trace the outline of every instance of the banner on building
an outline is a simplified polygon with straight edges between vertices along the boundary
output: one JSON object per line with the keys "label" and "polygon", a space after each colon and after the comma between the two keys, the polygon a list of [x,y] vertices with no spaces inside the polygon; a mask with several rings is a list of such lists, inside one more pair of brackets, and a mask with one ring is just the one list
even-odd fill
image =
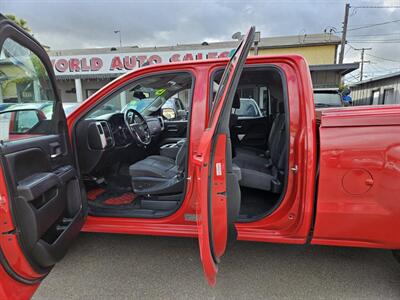
{"label": "banner on building", "polygon": [[199,51],[195,50],[183,51],[171,51],[122,53],[114,53],[86,55],[64,56],[52,56],[51,60],[56,75],[108,74],[113,73],[118,74],[133,70],[145,66],[155,64],[174,62],[221,58],[229,57],[235,49],[211,49]]}

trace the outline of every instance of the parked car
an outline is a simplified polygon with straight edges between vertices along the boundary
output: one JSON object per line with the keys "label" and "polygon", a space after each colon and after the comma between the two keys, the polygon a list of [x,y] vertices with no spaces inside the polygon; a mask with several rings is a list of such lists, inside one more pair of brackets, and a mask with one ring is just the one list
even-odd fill
{"label": "parked car", "polygon": [[63,105],[64,113],[65,111],[66,116],[69,116],[73,111],[77,109],[78,106],[79,108],[80,103],[74,102],[68,103],[69,102],[61,104]]}
{"label": "parked car", "polygon": [[[55,113],[45,127],[41,122],[25,139],[3,141],[0,145],[1,160],[0,173],[0,220],[1,238],[0,299],[29,298],[54,265],[62,259],[73,241],[81,231],[186,237],[197,238],[205,277],[211,285],[215,285],[218,265],[223,262],[222,257],[235,239],[258,242],[361,247],[391,249],[399,257],[400,241],[400,204],[396,196],[400,193],[399,150],[400,107],[354,107],[321,111],[317,120],[309,69],[303,57],[292,55],[247,57],[254,40],[255,30],[252,26],[230,59],[194,61],[151,66],[133,71],[118,78],[90,97],[65,119],[63,113]],[[261,77],[273,96],[267,104],[272,123],[268,130],[267,145],[257,147],[235,142],[230,135],[232,108],[240,109],[240,99],[235,97],[237,89],[250,84],[257,86]],[[46,52],[37,41],[1,15],[0,22],[1,51],[15,57],[14,50],[21,54],[16,65],[6,57],[8,67],[23,68],[31,62],[29,48],[49,71],[52,66]],[[163,99],[154,101],[140,112],[130,109],[123,113],[119,109],[93,117],[102,106],[127,91],[144,89],[152,91],[163,89]],[[188,128],[180,134],[179,127],[165,127],[160,110],[165,101],[181,91],[189,95],[190,119],[181,123]],[[56,81],[51,71],[48,81],[40,81],[44,88],[56,88]],[[162,154],[173,148],[179,148],[174,158]],[[214,98],[211,86],[219,86]],[[43,73],[31,74],[33,81]]]}
{"label": "parked car", "polygon": [[14,105],[14,103],[0,103],[0,111],[2,111],[6,109],[12,105]]}
{"label": "parked car", "polygon": [[336,107],[340,107],[343,106],[342,96],[338,89],[330,88],[322,88],[320,89],[314,89],[314,99],[315,107],[318,108]]}
{"label": "parked car", "polygon": [[234,110],[234,114],[235,114],[240,118],[256,118],[263,117],[263,115],[258,105],[254,99],[248,98],[240,98],[240,107],[235,109]]}

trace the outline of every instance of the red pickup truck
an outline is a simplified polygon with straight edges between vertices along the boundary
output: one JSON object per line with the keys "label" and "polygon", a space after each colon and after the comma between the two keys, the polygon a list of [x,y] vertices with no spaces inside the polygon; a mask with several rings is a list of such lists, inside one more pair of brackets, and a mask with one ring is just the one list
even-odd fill
{"label": "red pickup truck", "polygon": [[[51,62],[40,44],[4,17],[0,17],[0,101],[5,102],[10,96],[20,100],[20,85],[25,87],[23,100],[30,96],[31,102],[54,101],[53,113],[33,123],[31,128],[9,135],[7,112],[0,113],[0,232],[0,299],[28,299],[54,265],[62,259],[73,240],[80,231],[189,237],[198,238],[201,258],[205,275],[211,285],[215,285],[217,269],[223,255],[234,240],[296,244],[311,244],[392,249],[398,258],[400,246],[400,140],[397,132],[400,128],[400,107],[393,106],[344,108],[315,112],[312,85],[307,62],[297,55],[247,57],[254,38],[254,27],[249,30],[229,59],[216,59],[148,66],[123,75],[99,90],[66,118],[62,106]],[[245,92],[250,88],[256,92],[263,115],[241,118],[234,113],[240,108],[240,97],[249,97]],[[187,113],[177,112],[172,108],[162,109],[164,102],[178,97],[186,107]],[[121,110],[128,104],[136,109]]]}

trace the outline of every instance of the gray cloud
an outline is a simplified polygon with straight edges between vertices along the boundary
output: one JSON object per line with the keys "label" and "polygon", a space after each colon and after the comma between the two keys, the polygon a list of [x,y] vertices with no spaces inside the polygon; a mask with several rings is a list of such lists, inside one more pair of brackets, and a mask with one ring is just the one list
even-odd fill
{"label": "gray cloud", "polygon": [[[233,32],[246,30],[250,25],[254,25],[264,36],[291,35],[322,32],[326,27],[333,26],[340,32],[343,17],[345,1],[284,1],[213,1],[209,0],[205,1],[91,1],[35,1],[1,0],[0,9],[1,13],[12,13],[27,20],[38,40],[54,49],[86,48],[115,46],[119,44],[118,35],[114,34],[113,30],[121,30],[123,45],[155,46],[172,45],[180,43],[198,43],[204,41],[230,40]],[[362,40],[375,41],[393,39],[400,41],[400,29],[400,22],[349,32],[349,44],[355,47],[372,47],[371,55],[400,61],[400,43],[361,43],[355,42]],[[390,20],[400,19],[400,9],[360,9],[352,10],[349,25],[351,29],[360,25],[384,22]],[[367,75],[378,75],[384,72],[388,72],[400,67],[400,64],[366,56],[372,62],[366,69]],[[351,6],[382,5],[383,1],[351,1]],[[359,52],[351,49],[346,53],[346,62],[359,60]],[[400,5],[400,1],[384,1],[385,5]],[[363,34],[376,34],[376,36],[355,36]]]}

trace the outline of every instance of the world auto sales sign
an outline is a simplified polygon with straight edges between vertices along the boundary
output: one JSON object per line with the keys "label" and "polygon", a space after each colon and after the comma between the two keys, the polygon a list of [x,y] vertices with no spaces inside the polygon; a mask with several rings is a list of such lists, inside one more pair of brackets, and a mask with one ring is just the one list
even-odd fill
{"label": "world auto sales sign", "polygon": [[132,53],[111,53],[96,55],[57,56],[52,56],[51,61],[56,75],[63,75],[96,74],[119,73],[123,73],[148,65],[172,62],[222,58],[229,57],[234,50],[232,49],[211,49],[213,50],[199,51],[177,51],[144,52],[140,53],[136,52]]}

